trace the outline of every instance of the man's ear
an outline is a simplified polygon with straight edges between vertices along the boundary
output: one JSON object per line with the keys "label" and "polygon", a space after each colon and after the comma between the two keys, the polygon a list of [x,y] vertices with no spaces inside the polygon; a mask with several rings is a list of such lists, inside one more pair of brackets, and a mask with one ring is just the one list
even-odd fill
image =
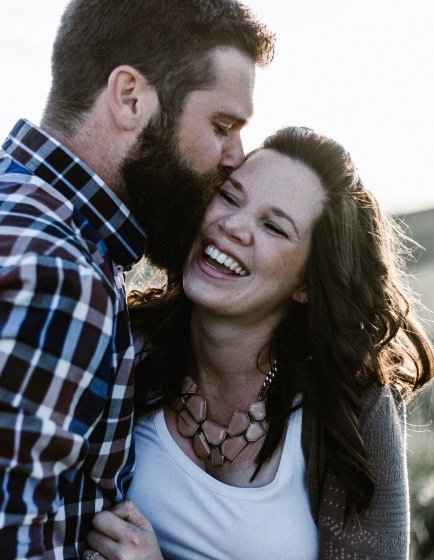
{"label": "man's ear", "polygon": [[140,131],[146,126],[150,119],[157,111],[159,105],[157,92],[154,87],[149,84],[144,76],[134,68],[130,66],[125,65],[115,68],[110,74],[107,85],[107,90],[110,107],[116,125],[122,130],[127,131],[134,131],[137,127]]}
{"label": "man's ear", "polygon": [[309,302],[307,286],[303,286],[297,290],[292,294],[292,298],[299,303],[304,304],[305,304]]}

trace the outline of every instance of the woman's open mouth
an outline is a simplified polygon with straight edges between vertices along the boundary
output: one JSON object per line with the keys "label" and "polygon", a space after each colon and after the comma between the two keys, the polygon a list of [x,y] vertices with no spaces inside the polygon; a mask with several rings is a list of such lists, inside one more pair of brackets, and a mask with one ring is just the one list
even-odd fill
{"label": "woman's open mouth", "polygon": [[205,260],[209,265],[218,270],[227,274],[231,274],[241,276],[247,275],[247,271],[232,257],[217,249],[214,245],[211,244],[206,247],[204,251],[205,255]]}

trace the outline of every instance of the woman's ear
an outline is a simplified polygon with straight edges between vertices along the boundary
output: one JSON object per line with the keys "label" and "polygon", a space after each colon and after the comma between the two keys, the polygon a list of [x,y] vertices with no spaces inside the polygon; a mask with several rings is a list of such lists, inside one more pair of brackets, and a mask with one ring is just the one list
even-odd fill
{"label": "woman's ear", "polygon": [[125,131],[134,131],[137,129],[141,131],[147,124],[152,116],[156,113],[159,105],[158,96],[154,87],[149,84],[144,76],[134,68],[127,65],[116,67],[112,72],[108,78],[107,90],[111,112],[118,128]]}
{"label": "woman's ear", "polygon": [[308,303],[309,300],[307,286],[303,286],[297,290],[292,294],[292,298],[299,303],[304,304]]}

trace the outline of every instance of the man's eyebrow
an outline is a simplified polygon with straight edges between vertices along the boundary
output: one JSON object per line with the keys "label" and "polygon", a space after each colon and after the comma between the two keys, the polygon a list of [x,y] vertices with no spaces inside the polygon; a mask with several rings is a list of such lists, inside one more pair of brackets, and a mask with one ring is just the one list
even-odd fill
{"label": "man's eyebrow", "polygon": [[[275,215],[283,218],[289,221],[296,233],[297,237],[300,237],[299,231],[293,218],[281,209],[282,208],[271,206],[273,207],[269,207],[270,211]],[[240,182],[229,176],[227,180],[232,184],[234,188],[240,192],[246,192],[243,186]]]}
{"label": "man's eyebrow", "polygon": [[232,121],[240,126],[243,126],[247,124],[248,120],[248,119],[240,117],[240,116],[235,114],[223,112],[221,112],[215,114],[215,118],[218,118]]}

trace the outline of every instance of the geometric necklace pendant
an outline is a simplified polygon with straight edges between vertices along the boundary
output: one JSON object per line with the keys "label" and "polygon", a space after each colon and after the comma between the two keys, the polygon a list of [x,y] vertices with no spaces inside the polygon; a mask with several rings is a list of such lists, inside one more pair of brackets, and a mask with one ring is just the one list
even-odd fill
{"label": "geometric necklace pendant", "polygon": [[228,426],[224,426],[207,418],[207,403],[205,397],[198,393],[198,387],[192,378],[188,376],[184,379],[181,397],[175,400],[173,407],[177,414],[177,430],[183,438],[193,438],[193,449],[197,457],[204,460],[209,458],[215,468],[223,466],[226,460],[233,461],[249,444],[257,441],[265,435],[266,431],[265,425],[266,409],[264,400],[269,386],[274,379],[277,372],[275,361],[264,381],[258,396],[258,400],[250,405],[247,411],[235,410]]}

